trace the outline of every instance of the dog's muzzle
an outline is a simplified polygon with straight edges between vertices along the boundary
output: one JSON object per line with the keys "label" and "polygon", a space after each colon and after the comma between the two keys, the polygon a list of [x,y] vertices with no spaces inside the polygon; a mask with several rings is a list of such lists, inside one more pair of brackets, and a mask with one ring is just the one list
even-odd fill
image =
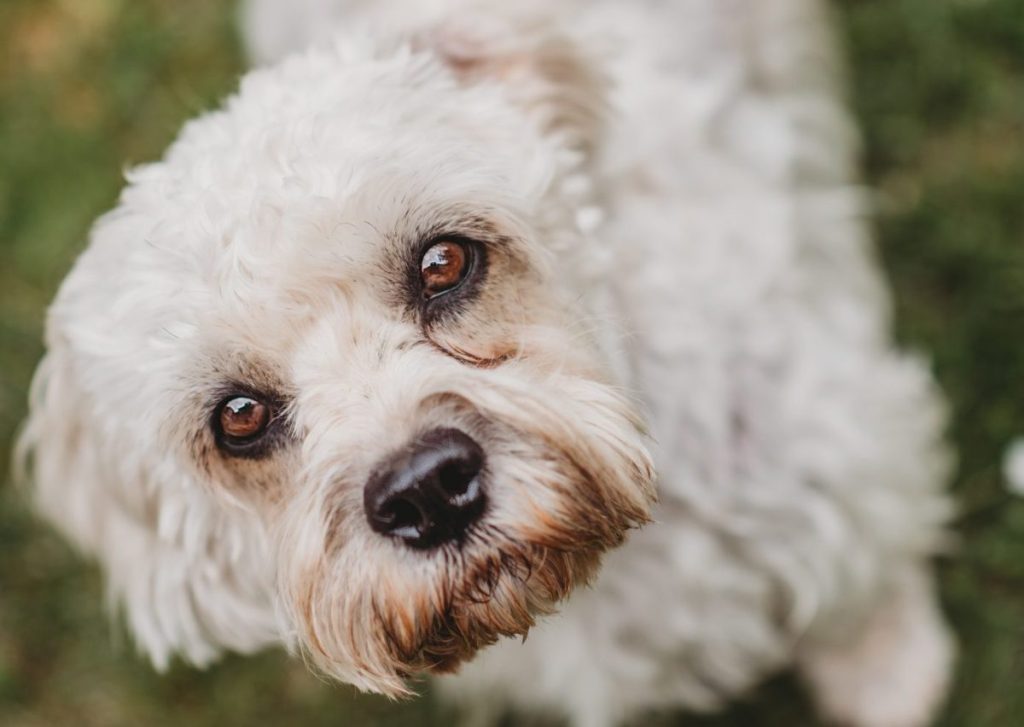
{"label": "dog's muzzle", "polygon": [[368,481],[364,491],[364,509],[371,528],[376,532],[392,537],[412,548],[427,549],[446,543],[460,541],[472,524],[478,520],[485,509],[486,499],[482,473],[485,457],[481,446],[465,433],[455,429],[434,429],[420,436],[407,448],[386,459]]}

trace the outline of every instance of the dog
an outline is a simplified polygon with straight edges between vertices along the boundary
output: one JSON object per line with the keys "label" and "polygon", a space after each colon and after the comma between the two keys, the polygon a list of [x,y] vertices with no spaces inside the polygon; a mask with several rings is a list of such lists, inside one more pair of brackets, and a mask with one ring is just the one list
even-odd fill
{"label": "dog", "polygon": [[482,722],[510,708],[548,713],[585,727],[613,725],[652,709],[714,709],[782,669],[796,668],[826,719],[858,727],[913,727],[928,724],[943,700],[955,648],[936,602],[930,560],[944,545],[950,455],[942,440],[945,410],[925,362],[892,346],[886,289],[871,254],[865,198],[855,179],[857,136],[843,103],[825,4],[821,0],[537,1],[439,0],[413,4],[351,0],[250,0],[243,24],[256,66],[222,107],[188,123],[161,161],[134,168],[115,209],[101,218],[52,305],[20,450],[39,511],[99,564],[140,648],[161,668],[175,655],[202,666],[222,653],[285,645],[324,675],[378,694],[407,696],[417,675],[437,675],[438,690]]}

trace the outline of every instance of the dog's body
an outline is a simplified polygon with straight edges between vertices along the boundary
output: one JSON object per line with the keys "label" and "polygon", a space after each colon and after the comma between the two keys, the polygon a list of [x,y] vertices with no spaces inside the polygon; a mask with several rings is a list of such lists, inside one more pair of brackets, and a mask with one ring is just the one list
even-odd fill
{"label": "dog's body", "polygon": [[[925,725],[944,692],[952,646],[934,604],[928,565],[947,513],[941,407],[925,367],[891,348],[886,295],[871,257],[854,169],[855,136],[839,99],[826,19],[818,0],[711,0],[559,3],[557,12],[529,5],[512,12],[454,0],[398,9],[382,3],[253,0],[246,24],[256,60],[269,63],[340,27],[367,20],[378,40],[347,38],[252,76],[228,110],[191,125],[165,161],[138,174],[119,211],[102,225],[56,303],[26,443],[35,453],[40,506],[85,548],[100,555],[141,644],[161,663],[174,651],[202,663],[224,648],[248,650],[279,641],[302,646],[322,670],[363,687],[397,693],[405,673],[458,664],[498,636],[525,632],[534,617],[592,572],[594,558],[645,517],[646,459],[611,391],[583,388],[599,369],[640,398],[653,439],[659,501],[649,525],[606,556],[599,576],[520,640],[505,638],[441,683],[446,693],[483,717],[508,706],[565,714],[580,726],[611,724],[645,709],[713,706],[787,665],[798,665],[827,715],[861,727]],[[479,614],[451,615],[479,604],[455,587],[395,622],[378,613],[391,645],[365,644],[359,630],[379,627],[358,608],[388,609],[417,596],[403,561],[362,532],[322,593],[303,569],[331,550],[326,500],[348,497],[322,484],[282,497],[277,474],[225,465],[205,448],[197,476],[173,443],[205,436],[178,422],[132,439],[116,421],[142,383],[125,382],[140,369],[161,385],[153,400],[199,397],[198,375],[170,376],[198,363],[178,351],[213,330],[232,331],[234,359],[263,350],[274,388],[288,397],[297,439],[289,464],[305,483],[367,476],[374,461],[425,426],[410,404],[449,395],[462,367],[473,367],[473,384],[430,414],[490,444],[489,511],[506,537],[542,507],[588,523],[586,531],[544,522],[543,552],[523,550],[542,583],[511,595],[496,575]],[[317,290],[338,268],[323,246],[358,223],[376,231],[416,214],[436,192],[447,210],[466,207],[487,242],[491,279],[535,268],[467,330],[438,332],[425,322],[426,338],[449,355],[415,353],[417,333],[375,310],[354,282],[342,306]],[[538,437],[558,439],[573,467],[609,479],[597,505],[564,506],[583,493],[554,485],[527,507],[500,494],[506,471],[531,487],[507,440],[535,417]],[[366,58],[422,80],[426,100],[367,101],[369,123],[336,105],[391,92],[387,68],[371,79],[348,71]],[[438,73],[483,90],[466,102],[466,125],[441,141],[416,128],[435,94],[443,127],[457,93]],[[350,419],[324,409],[330,375],[363,387],[362,399],[342,397],[367,431],[357,440]],[[520,379],[566,418],[549,424],[543,409],[479,394],[497,380],[508,391]],[[65,422],[55,446],[47,429],[71,400],[85,400],[93,423]],[[166,303],[175,294],[219,302],[216,324]],[[530,229],[522,260],[500,257],[501,227]],[[374,246],[348,241],[343,264],[358,271]],[[438,646],[429,619],[438,618],[467,644]],[[403,592],[381,602],[349,596],[378,586]],[[505,103],[524,109],[531,133],[502,116]],[[315,454],[327,446],[368,453],[334,461]],[[324,92],[334,72],[361,91]],[[104,437],[128,450],[100,464]],[[250,194],[247,178],[276,180]],[[441,148],[419,159],[418,140]],[[562,305],[574,315],[548,327]],[[170,242],[206,238],[168,253]],[[365,338],[378,358],[359,358]],[[324,624],[318,607],[348,630]],[[378,166],[401,178],[371,178]],[[142,440],[168,442],[151,454]],[[492,418],[509,429],[487,434]]]}

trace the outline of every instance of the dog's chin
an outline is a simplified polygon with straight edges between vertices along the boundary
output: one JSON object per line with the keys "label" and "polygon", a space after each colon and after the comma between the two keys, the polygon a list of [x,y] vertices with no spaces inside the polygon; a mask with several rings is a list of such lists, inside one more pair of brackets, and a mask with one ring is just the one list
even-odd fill
{"label": "dog's chin", "polygon": [[457,670],[480,650],[504,637],[525,637],[538,617],[549,613],[576,588],[587,583],[597,571],[603,553],[623,542],[627,527],[606,530],[607,539],[597,541],[579,534],[555,533],[523,540],[513,539],[493,528],[482,524],[462,543],[442,546],[428,553],[415,554],[400,568],[364,573],[374,581],[362,588],[350,579],[343,583],[333,578],[309,582],[296,607],[303,650],[317,667],[327,675],[369,691],[396,697],[411,695],[409,680],[419,675],[449,673]]}
{"label": "dog's chin", "polygon": [[393,606],[381,623],[399,673],[409,676],[419,673],[448,673],[456,670],[483,648],[503,637],[525,637],[538,616],[549,613],[576,587],[588,582],[595,573],[603,550],[595,548],[568,550],[536,544],[505,544],[467,560],[458,555],[444,556],[464,561],[460,574],[442,588],[441,597],[416,619],[425,628],[409,630],[404,623],[395,622]]}

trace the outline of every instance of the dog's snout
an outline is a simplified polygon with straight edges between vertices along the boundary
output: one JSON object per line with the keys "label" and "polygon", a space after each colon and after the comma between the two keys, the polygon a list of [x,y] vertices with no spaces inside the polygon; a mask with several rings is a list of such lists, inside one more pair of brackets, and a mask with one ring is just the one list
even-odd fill
{"label": "dog's snout", "polygon": [[462,431],[451,429],[434,429],[419,437],[412,446],[385,461],[367,483],[364,492],[364,508],[373,531],[398,538],[410,547],[422,549],[460,539],[471,524],[477,520],[483,511],[486,501],[482,475],[485,454],[479,444]]}

